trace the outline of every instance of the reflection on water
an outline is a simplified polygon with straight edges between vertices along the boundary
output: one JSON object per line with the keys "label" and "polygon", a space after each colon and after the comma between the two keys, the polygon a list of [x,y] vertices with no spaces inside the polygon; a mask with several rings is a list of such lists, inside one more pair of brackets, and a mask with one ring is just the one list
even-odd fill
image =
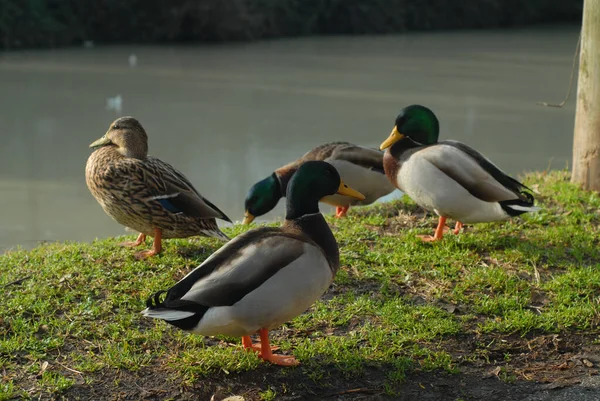
{"label": "reflection on water", "polygon": [[[560,102],[566,91],[578,28],[545,29],[487,32],[409,34],[400,36],[311,38],[201,47],[157,47],[133,46],[8,53],[0,57],[0,113],[2,144],[0,151],[0,249],[17,245],[32,246],[39,240],[87,240],[125,233],[123,228],[107,217],[85,187],[84,168],[89,152],[88,145],[103,134],[117,114],[114,107],[106,107],[109,100],[121,95],[121,115],[133,115],[142,122],[149,134],[150,153],[176,165],[195,184],[199,191],[237,221],[243,217],[243,199],[251,184],[318,144],[339,139],[375,147],[388,135],[397,112],[407,104],[418,103],[430,106],[441,120],[441,137],[464,141],[478,149],[511,174],[526,170],[564,167],[570,158],[574,115],[574,100],[562,109],[535,106],[536,101]],[[273,219],[283,215],[283,202],[264,218]],[[132,53],[137,57],[134,67],[129,64]]]}

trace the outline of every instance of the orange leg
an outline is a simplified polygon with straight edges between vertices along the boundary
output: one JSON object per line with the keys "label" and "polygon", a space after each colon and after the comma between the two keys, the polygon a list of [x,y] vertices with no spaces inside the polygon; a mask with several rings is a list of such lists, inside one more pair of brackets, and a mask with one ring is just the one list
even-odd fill
{"label": "orange leg", "polygon": [[[256,343],[253,343],[251,337],[249,336],[243,336],[242,339],[242,344],[244,348],[244,349],[251,350],[256,352],[260,352],[262,348],[262,346],[260,342]],[[277,346],[270,346],[271,351],[275,351],[279,349],[279,347]]]}
{"label": "orange leg", "polygon": [[245,350],[246,349],[254,349],[253,346],[252,340],[250,336],[242,336],[242,344]]}
{"label": "orange leg", "polygon": [[434,236],[422,235],[417,236],[422,239],[422,241],[426,242],[430,242],[440,240],[443,238],[443,235],[445,227],[446,217],[440,216],[439,219],[438,225],[435,231]]}
{"label": "orange leg", "polygon": [[463,225],[464,224],[458,221],[457,221],[455,226],[455,230],[454,228],[453,232],[456,236],[457,235],[459,234],[461,229],[462,229]]}
{"label": "orange leg", "polygon": [[153,245],[152,249],[144,251],[139,252],[135,254],[136,259],[145,259],[152,256],[159,254],[162,250],[162,241],[161,243],[162,235],[162,230],[155,228],[154,231],[154,238]]}
{"label": "orange leg", "polygon": [[268,333],[268,329],[262,328],[259,331],[261,342],[261,352],[259,353],[259,357],[274,364],[282,366],[297,366],[300,362],[296,360],[293,356],[279,355],[273,354],[269,343]]}
{"label": "orange leg", "polygon": [[142,233],[141,232],[136,240],[137,241],[126,241],[119,244],[120,246],[129,247],[136,247],[140,245],[145,242],[146,238],[146,235]]}
{"label": "orange leg", "polygon": [[336,218],[338,218],[345,217],[350,206],[337,206],[336,209]]}

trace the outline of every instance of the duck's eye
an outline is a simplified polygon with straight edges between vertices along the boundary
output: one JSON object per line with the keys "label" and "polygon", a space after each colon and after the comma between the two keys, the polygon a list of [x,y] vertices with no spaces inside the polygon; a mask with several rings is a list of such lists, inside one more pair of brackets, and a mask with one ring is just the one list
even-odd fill
{"label": "duck's eye", "polygon": [[121,128],[120,126],[115,124],[116,125],[113,125],[112,129],[117,130]]}

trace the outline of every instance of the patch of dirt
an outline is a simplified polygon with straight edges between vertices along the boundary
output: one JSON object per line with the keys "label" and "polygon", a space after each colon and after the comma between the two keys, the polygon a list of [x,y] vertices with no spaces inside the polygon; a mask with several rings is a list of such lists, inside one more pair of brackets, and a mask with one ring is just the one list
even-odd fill
{"label": "patch of dirt", "polygon": [[[467,373],[451,374],[440,372],[417,372],[408,376],[404,384],[395,389],[398,393],[393,396],[386,395],[380,383],[385,373],[385,369],[369,369],[362,378],[350,381],[332,377],[332,387],[327,389],[312,389],[310,381],[297,368],[293,373],[282,375],[279,368],[263,368],[230,377],[222,374],[208,380],[203,380],[192,387],[184,388],[176,385],[164,383],[164,377],[148,370],[134,374],[127,372],[111,372],[102,376],[95,386],[75,386],[63,397],[70,400],[162,400],[166,399],[187,400],[207,400],[221,401],[232,395],[237,395],[248,401],[260,400],[260,393],[269,387],[277,391],[276,399],[284,401],[301,400],[328,400],[337,401],[360,400],[472,400],[485,399],[490,401],[511,399],[516,400],[526,394],[530,394],[539,386],[533,383],[523,382],[508,384],[496,378],[482,378],[480,374]],[[114,387],[115,380],[119,381],[119,387]]]}
{"label": "patch of dirt", "polygon": [[387,395],[384,387],[390,367],[365,361],[364,374],[359,378],[348,378],[333,365],[325,368],[328,376],[318,383],[310,379],[310,372],[301,367],[292,370],[263,363],[255,370],[238,374],[219,373],[199,380],[191,386],[167,380],[161,365],[150,366],[134,372],[124,370],[106,369],[89,377],[91,384],[86,384],[82,378],[59,398],[71,400],[204,400],[221,401],[232,395],[242,396],[246,401],[261,400],[260,393],[270,388],[275,391],[277,400],[327,400],[338,401],[361,400],[484,400],[489,401],[522,400],[536,393],[577,385],[583,378],[599,374],[600,360],[600,345],[592,342],[598,339],[598,333],[565,336],[549,335],[526,338],[515,336],[469,336],[454,338],[439,344],[439,348],[448,351],[457,362],[460,373],[455,374],[439,371],[427,372],[417,369],[408,374],[404,381],[391,389],[395,395]]}
{"label": "patch of dirt", "polygon": [[509,336],[489,335],[474,336],[463,338],[457,337],[440,344],[441,348],[450,353],[461,366],[461,371],[465,368],[486,371],[485,376],[498,376],[510,381],[515,380],[534,381],[539,383],[570,384],[575,378],[587,375],[594,375],[600,373],[600,344],[594,343],[598,338],[598,333],[590,334],[570,334],[564,336],[559,334],[521,337],[516,335]]}

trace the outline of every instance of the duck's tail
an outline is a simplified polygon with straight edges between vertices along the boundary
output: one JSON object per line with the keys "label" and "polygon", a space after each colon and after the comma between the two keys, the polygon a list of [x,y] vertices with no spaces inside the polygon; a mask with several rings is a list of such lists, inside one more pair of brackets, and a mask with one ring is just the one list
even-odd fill
{"label": "duck's tail", "polygon": [[534,199],[533,195],[527,192],[523,191],[519,194],[522,195],[520,198],[511,200],[504,201],[500,201],[499,203],[503,210],[510,216],[517,216],[527,212],[533,212],[541,210],[541,208],[534,205]]}
{"label": "duck's tail", "polygon": [[188,310],[174,309],[166,306],[164,301],[160,301],[160,296],[167,291],[161,290],[150,296],[146,302],[147,308],[141,312],[144,316],[157,319],[161,319],[170,322],[176,321],[188,318],[196,314],[193,312]]}
{"label": "duck's tail", "polygon": [[145,308],[141,313],[146,317],[164,320],[169,322],[172,321],[176,321],[184,319],[193,316],[194,312],[183,311],[170,309],[166,308],[155,308],[157,309]]}
{"label": "duck's tail", "polygon": [[203,235],[209,237],[217,238],[227,242],[231,239],[221,231],[218,226],[215,219],[200,219],[198,230],[200,235]]}
{"label": "duck's tail", "polygon": [[230,238],[217,228],[217,229],[212,230],[208,231],[210,230],[205,231],[205,235],[209,236],[210,237],[217,238],[227,242],[228,240],[229,242]]}

